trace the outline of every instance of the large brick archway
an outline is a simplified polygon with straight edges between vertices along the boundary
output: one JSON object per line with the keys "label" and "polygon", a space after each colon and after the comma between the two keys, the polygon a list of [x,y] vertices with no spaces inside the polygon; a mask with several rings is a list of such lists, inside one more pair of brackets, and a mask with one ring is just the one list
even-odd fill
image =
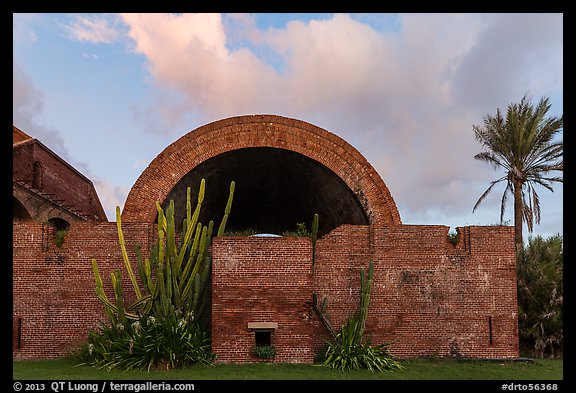
{"label": "large brick archway", "polygon": [[[347,191],[339,191],[338,199],[352,198],[362,211],[365,222],[358,218],[358,223],[401,224],[401,220],[395,203],[387,187],[377,172],[356,149],[339,137],[321,128],[303,121],[274,115],[249,115],[224,119],[200,127],[179,138],[158,155],[136,181],[127,198],[122,215],[123,221],[142,222],[155,222],[156,216],[155,200],[164,203],[176,194],[176,190],[197,171],[208,171],[224,162],[235,168],[237,176],[253,171],[253,176],[245,178],[252,179],[264,170],[272,171],[281,165],[270,165],[266,168],[254,168],[254,163],[272,159],[287,160],[294,163],[293,170],[301,173],[293,174],[294,178],[307,179],[314,173],[325,173],[320,181],[309,180],[302,188],[308,193],[319,183],[336,184],[340,182]],[[329,200],[330,190],[325,189],[320,192],[329,199],[322,200],[315,199],[317,205],[334,205],[336,196]],[[294,185],[282,185],[287,192],[293,192],[290,197],[293,201],[302,181]],[[286,178],[289,168],[275,177]],[[244,168],[241,161],[244,156],[249,162]],[[237,190],[244,185],[237,181]],[[355,223],[351,217],[347,223]],[[223,158],[233,155],[227,161]],[[261,179],[260,185],[267,182]],[[308,198],[307,194],[300,199]]]}

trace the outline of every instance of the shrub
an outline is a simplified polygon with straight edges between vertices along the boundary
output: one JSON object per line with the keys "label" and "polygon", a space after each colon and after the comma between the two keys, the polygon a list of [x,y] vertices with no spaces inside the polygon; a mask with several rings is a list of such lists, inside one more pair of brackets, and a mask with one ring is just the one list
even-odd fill
{"label": "shrub", "polygon": [[525,249],[518,253],[518,270],[519,338],[521,350],[529,356],[538,357],[558,357],[563,355],[563,240],[561,234],[545,239],[539,236],[530,239]]}
{"label": "shrub", "polygon": [[346,370],[351,370],[361,368],[366,368],[372,371],[390,371],[403,369],[402,365],[392,358],[388,350],[389,343],[385,343],[373,346],[369,343],[363,343],[355,339],[357,324],[356,318],[351,318],[341,329],[336,338],[335,342],[328,342],[328,347],[325,354],[325,360],[321,365],[337,369]]}
{"label": "shrub", "polygon": [[65,237],[68,232],[68,228],[64,229],[60,229],[55,231],[54,236],[54,242],[57,247],[61,247],[63,245],[65,238]]}
{"label": "shrub", "polygon": [[87,343],[80,350],[79,356],[83,364],[111,370],[115,368],[129,370],[172,369],[199,361],[209,365],[214,357],[210,350],[209,336],[199,322],[193,320],[191,316],[176,320],[175,318],[159,319],[149,316],[139,319],[126,326],[119,323],[111,326],[101,325],[98,331],[90,332]]}
{"label": "shrub", "polygon": [[307,223],[297,223],[296,226],[296,230],[294,231],[288,230],[283,232],[281,236],[288,237],[292,236],[303,237],[311,237],[312,233],[311,231],[307,229],[306,224]]}
{"label": "shrub", "polygon": [[276,350],[274,346],[270,346],[266,345],[264,346],[260,345],[262,346],[256,346],[253,351],[254,355],[260,358],[271,358],[275,356],[276,354]]}

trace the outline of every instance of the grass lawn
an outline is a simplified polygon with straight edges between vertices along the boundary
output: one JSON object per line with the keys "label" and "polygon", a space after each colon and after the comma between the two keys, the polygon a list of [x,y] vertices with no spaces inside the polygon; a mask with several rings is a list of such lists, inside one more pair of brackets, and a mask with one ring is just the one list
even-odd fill
{"label": "grass lawn", "polygon": [[452,359],[409,359],[400,361],[405,370],[392,372],[371,372],[367,370],[359,370],[344,372],[314,365],[284,364],[262,363],[258,364],[205,366],[199,363],[185,368],[168,371],[110,371],[84,366],[78,366],[75,360],[68,358],[62,358],[57,360],[15,361],[13,365],[13,380],[186,380],[362,380],[538,380],[563,380],[563,360],[536,359],[533,363],[481,361],[460,361]]}

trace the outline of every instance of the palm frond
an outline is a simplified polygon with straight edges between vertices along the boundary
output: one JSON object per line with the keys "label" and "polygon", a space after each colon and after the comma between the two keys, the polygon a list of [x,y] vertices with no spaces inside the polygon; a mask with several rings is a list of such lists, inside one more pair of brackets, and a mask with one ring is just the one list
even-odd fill
{"label": "palm frond", "polygon": [[494,181],[492,181],[490,186],[484,192],[480,197],[476,203],[473,208],[473,213],[476,209],[489,194],[494,186],[495,185],[500,182],[507,179],[507,175]]}

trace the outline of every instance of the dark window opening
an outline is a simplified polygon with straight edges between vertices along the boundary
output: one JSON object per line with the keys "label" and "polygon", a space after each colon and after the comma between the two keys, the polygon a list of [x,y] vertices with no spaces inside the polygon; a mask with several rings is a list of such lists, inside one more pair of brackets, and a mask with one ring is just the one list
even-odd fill
{"label": "dark window opening", "polygon": [[13,319],[13,347],[17,350],[21,350],[22,346],[22,318],[15,318],[17,319]]}
{"label": "dark window opening", "polygon": [[255,344],[257,347],[260,346],[271,346],[271,336],[272,332],[270,331],[256,331],[255,334]]}
{"label": "dark window opening", "polygon": [[53,217],[53,218],[48,219],[48,224],[56,229],[56,231],[64,231],[69,229],[70,225],[67,221],[61,218],[57,217]]}
{"label": "dark window opening", "polygon": [[33,188],[37,189],[41,189],[43,185],[43,170],[42,166],[40,162],[37,161],[33,163],[32,185]]}

